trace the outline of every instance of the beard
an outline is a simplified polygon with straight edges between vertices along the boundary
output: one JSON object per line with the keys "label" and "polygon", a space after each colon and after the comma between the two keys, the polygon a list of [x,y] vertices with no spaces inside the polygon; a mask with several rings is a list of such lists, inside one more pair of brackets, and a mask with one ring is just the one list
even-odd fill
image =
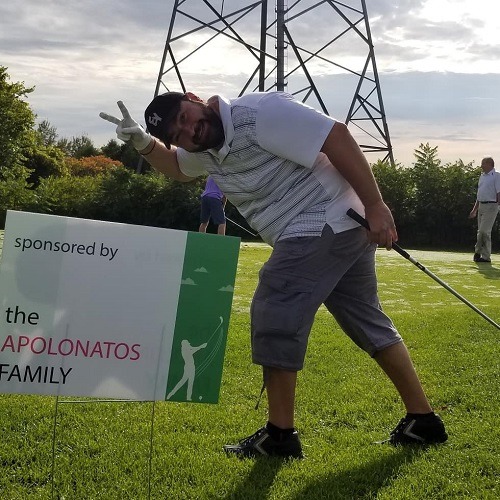
{"label": "beard", "polygon": [[201,103],[199,105],[203,107],[203,115],[197,124],[195,130],[195,134],[193,141],[195,145],[191,150],[191,152],[200,152],[215,148],[220,148],[224,141],[225,137],[221,118],[219,116],[213,109]]}

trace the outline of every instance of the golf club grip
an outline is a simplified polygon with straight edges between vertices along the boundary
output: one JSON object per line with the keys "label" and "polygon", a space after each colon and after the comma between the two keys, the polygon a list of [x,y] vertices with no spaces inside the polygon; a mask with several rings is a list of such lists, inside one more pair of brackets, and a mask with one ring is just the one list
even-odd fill
{"label": "golf club grip", "polygon": [[368,223],[366,219],[365,219],[353,209],[351,207],[346,213],[348,216],[357,222],[368,230],[370,230],[369,224]]}
{"label": "golf club grip", "polygon": [[[345,213],[350,217],[368,230],[371,230],[367,220],[357,213],[354,209],[351,208]],[[392,248],[406,259],[410,260],[410,255],[402,248],[396,243],[392,241]]]}

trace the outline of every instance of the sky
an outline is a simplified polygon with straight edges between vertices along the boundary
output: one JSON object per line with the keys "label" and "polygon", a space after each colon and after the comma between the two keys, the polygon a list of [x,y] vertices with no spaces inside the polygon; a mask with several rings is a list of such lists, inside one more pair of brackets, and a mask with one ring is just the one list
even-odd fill
{"label": "sky", "polygon": [[[409,166],[414,162],[414,151],[422,142],[438,147],[438,155],[443,164],[460,160],[478,165],[483,156],[492,156],[500,162],[500,7],[496,0],[365,0],[387,123],[396,162]],[[172,15],[173,0],[24,0],[0,2],[0,65],[5,66],[12,82],[22,81],[28,87],[36,87],[27,99],[39,122],[46,120],[56,129],[59,137],[71,138],[86,135],[99,147],[115,137],[113,126],[98,117],[100,111],[118,115],[117,100],[123,100],[134,118],[143,124],[143,111],[153,97]],[[186,80],[203,99],[217,93],[233,98],[238,81],[250,71],[247,61],[222,43],[195,56],[185,66]],[[329,113],[343,121],[353,93],[344,83],[349,79],[338,67],[319,65],[313,70],[322,83],[322,96],[334,109]],[[336,30],[334,19],[328,19],[319,8],[297,22],[294,34],[299,39],[314,41]],[[335,60],[348,66],[358,64],[358,48],[349,42],[338,46]],[[227,9],[252,4],[250,0],[210,0],[214,7]],[[204,42],[199,35],[194,34],[182,42],[187,50]],[[257,39],[259,34],[255,23],[249,22],[244,30]],[[185,8],[202,9],[200,0],[184,0]],[[361,7],[361,0],[344,0],[344,4]],[[305,8],[313,0],[299,0]],[[289,7],[297,2],[286,0]],[[375,157],[367,155],[370,161],[377,161]]]}

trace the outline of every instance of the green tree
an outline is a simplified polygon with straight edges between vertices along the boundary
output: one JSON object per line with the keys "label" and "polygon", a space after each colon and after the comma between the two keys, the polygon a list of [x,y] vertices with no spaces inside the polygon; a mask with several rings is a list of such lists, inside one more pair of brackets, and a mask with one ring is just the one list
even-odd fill
{"label": "green tree", "polygon": [[68,175],[63,177],[57,177],[51,176],[47,178],[41,178],[40,183],[36,190],[36,195],[31,206],[29,207],[31,212],[44,213],[72,217],[88,218],[91,210],[95,203],[95,198],[99,191],[99,187],[101,180],[99,177],[86,176],[80,177]]}
{"label": "green tree", "polygon": [[56,127],[52,126],[47,120],[43,120],[37,127],[37,132],[39,135],[43,145],[48,146],[53,146],[57,144],[58,135]]}
{"label": "green tree", "polygon": [[113,160],[121,161],[122,150],[125,143],[119,143],[116,139],[111,139],[106,145],[101,148],[102,153]]}
{"label": "green tree", "polygon": [[6,67],[0,66],[0,122],[2,125],[2,131],[0,135],[0,169],[10,168],[15,165],[21,165],[24,158],[23,154],[26,147],[30,145],[32,140],[31,131],[34,125],[35,117],[27,102],[22,100],[35,89],[25,87],[23,82],[10,83]]}
{"label": "green tree", "polygon": [[[101,148],[102,153],[112,159],[120,162],[127,168],[137,173],[138,165],[141,160],[141,156],[130,143],[120,143],[114,139],[111,139],[106,145]],[[140,173],[144,173],[151,172],[151,168],[147,162],[143,160]]]}
{"label": "green tree", "polygon": [[379,160],[378,162],[372,165],[373,173],[376,179],[383,197],[393,214],[393,215],[402,237],[404,232],[403,228],[410,226],[414,218],[414,206],[415,202],[414,198],[415,194],[411,174],[411,170],[399,164],[393,164]]}
{"label": "green tree", "polygon": [[79,137],[74,137],[70,139],[64,138],[58,140],[57,146],[64,151],[66,155],[76,158],[81,158],[85,157],[96,156],[101,153],[99,149],[95,147],[91,139],[87,135],[83,135]]}
{"label": "green tree", "polygon": [[137,174],[128,169],[122,168],[112,168],[99,176],[99,186],[89,210],[87,217],[93,219],[186,230],[197,230],[199,223],[199,199],[203,186],[203,180],[197,180],[191,183],[179,183],[157,173]]}
{"label": "green tree", "polygon": [[475,235],[475,224],[468,219],[468,214],[473,203],[479,170],[470,163],[465,165],[461,160],[443,165],[438,155],[438,148],[428,144],[421,144],[415,152],[415,162],[411,168],[379,162],[373,165],[373,170],[384,198],[393,212],[398,229],[399,236],[405,245],[439,248],[462,248],[472,246]]}
{"label": "green tree", "polygon": [[414,150],[414,155],[416,159],[414,166],[417,168],[431,168],[440,167],[441,161],[438,157],[438,146],[431,147],[429,143],[425,144],[421,143],[418,149]]}
{"label": "green tree", "polygon": [[114,160],[102,155],[97,156],[85,157],[81,158],[67,157],[65,163],[72,176],[82,177],[85,176],[93,176],[95,177],[105,173],[114,168],[124,167],[119,161]]}
{"label": "green tree", "polygon": [[415,219],[413,230],[413,236],[418,244],[434,246],[443,236],[443,230],[446,226],[448,211],[447,201],[443,193],[443,188],[445,175],[438,154],[438,147],[432,147],[428,143],[420,145],[414,153],[416,160],[410,174],[415,192],[415,203],[414,207]]}
{"label": "green tree", "polygon": [[16,209],[21,210],[31,201],[33,194],[29,189],[31,186],[28,180],[32,172],[25,166],[26,152],[33,144],[33,136],[32,129],[34,125],[35,117],[27,102],[23,99],[35,89],[25,87],[24,82],[11,83],[6,67],[0,66],[0,122],[2,126],[0,137],[0,228],[4,225],[6,209]]}
{"label": "green tree", "polygon": [[443,237],[453,241],[454,245],[460,247],[466,245],[472,245],[475,237],[476,229],[468,217],[471,208],[474,202],[476,193],[477,181],[480,174],[480,167],[474,167],[472,163],[464,164],[461,159],[453,163],[446,164],[443,169],[442,196],[446,203],[446,208],[443,209],[446,219]]}
{"label": "green tree", "polygon": [[26,150],[26,158],[24,164],[31,172],[31,173],[28,179],[34,188],[38,186],[41,178],[46,178],[51,176],[60,177],[68,174],[68,170],[66,167],[64,160],[64,153],[58,148],[54,146],[46,146],[39,144],[35,144],[34,146]]}
{"label": "green tree", "polygon": [[7,210],[25,210],[32,205],[35,197],[34,192],[30,189],[32,185],[28,179],[32,172],[25,167],[17,164],[10,167],[0,169],[0,229],[4,228],[6,213]]}
{"label": "green tree", "polygon": [[32,172],[29,178],[34,187],[38,186],[41,178],[46,178],[52,176],[59,177],[68,175],[69,171],[65,163],[65,153],[56,145],[57,139],[57,133],[55,127],[52,127],[47,121],[43,121],[36,130],[30,132],[32,137],[32,144],[26,149],[24,163]]}

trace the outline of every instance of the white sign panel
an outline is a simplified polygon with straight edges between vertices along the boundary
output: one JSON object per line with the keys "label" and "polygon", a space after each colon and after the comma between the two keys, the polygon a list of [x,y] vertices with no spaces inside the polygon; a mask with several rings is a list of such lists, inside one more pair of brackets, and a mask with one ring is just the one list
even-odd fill
{"label": "white sign panel", "polygon": [[[235,238],[105,222],[8,211],[0,272],[0,392],[103,397],[137,400],[163,400],[217,402],[239,245],[239,240]],[[192,303],[193,298],[191,289],[196,289],[195,300],[215,303],[204,308]],[[201,315],[194,324],[189,320],[191,309]],[[203,274],[211,276],[203,281],[195,279]],[[204,365],[204,375],[195,369]]]}

